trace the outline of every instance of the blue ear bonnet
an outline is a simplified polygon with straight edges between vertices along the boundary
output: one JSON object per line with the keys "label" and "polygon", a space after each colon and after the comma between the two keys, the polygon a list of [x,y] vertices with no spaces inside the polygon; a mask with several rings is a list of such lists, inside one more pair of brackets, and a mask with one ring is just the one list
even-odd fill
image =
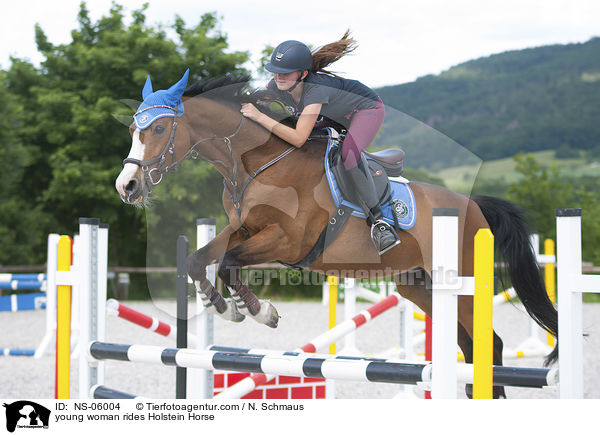
{"label": "blue ear bonnet", "polygon": [[164,117],[182,116],[184,113],[184,106],[181,98],[186,88],[189,74],[189,68],[180,80],[167,90],[159,90],[153,93],[150,77],[148,76],[144,87],[142,93],[143,100],[134,116],[134,121],[138,129],[143,130],[149,127],[156,119]]}

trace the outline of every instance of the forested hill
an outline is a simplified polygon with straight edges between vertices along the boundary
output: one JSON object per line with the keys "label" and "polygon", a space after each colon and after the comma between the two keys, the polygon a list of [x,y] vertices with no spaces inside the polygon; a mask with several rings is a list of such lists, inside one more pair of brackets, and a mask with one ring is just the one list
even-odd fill
{"label": "forested hill", "polygon": [[[407,84],[385,87],[377,90],[388,107],[401,111],[432,127],[486,160],[512,156],[520,151],[528,152],[551,149],[597,150],[600,155],[600,38],[596,37],[585,43],[547,46],[503,53],[466,62],[435,76],[429,75]],[[427,157],[426,141],[412,123],[400,122],[391,117],[377,146],[401,145],[411,152],[413,166],[423,166]],[[452,165],[464,163],[448,155],[447,164]]]}

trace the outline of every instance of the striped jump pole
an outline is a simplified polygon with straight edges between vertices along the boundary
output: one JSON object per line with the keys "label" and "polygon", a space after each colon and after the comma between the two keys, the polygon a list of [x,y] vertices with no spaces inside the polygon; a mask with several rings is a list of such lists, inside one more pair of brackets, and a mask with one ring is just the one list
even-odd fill
{"label": "striped jump pole", "polygon": [[426,364],[409,364],[366,358],[336,356],[327,354],[308,354],[295,352],[273,351],[263,355],[228,351],[164,348],[156,346],[132,345],[92,342],[89,347],[89,354],[97,360],[114,360],[160,364],[170,366],[259,373],[265,376],[286,376],[309,377],[341,380],[415,384],[424,380]]}
{"label": "striped jump pole", "polygon": [[[528,368],[504,366],[493,366],[494,380],[494,385],[519,387],[538,388],[557,385],[558,381],[558,373],[557,369]],[[268,355],[295,354],[294,352],[285,352],[280,350],[276,350],[256,348],[243,348],[213,345],[208,350],[214,351],[239,353],[259,355],[270,354]],[[327,354],[327,358],[344,359],[353,359],[386,362],[400,362],[392,358],[381,358],[359,357],[340,355],[335,355]],[[473,365],[463,365],[463,369],[459,369],[459,381],[467,382],[471,382],[473,374]],[[307,357],[325,357],[322,355],[312,354]],[[424,372],[430,376],[430,371]],[[429,365],[427,362],[423,365]]]}
{"label": "striped jump pole", "polygon": [[16,273],[0,273],[0,290],[39,290],[46,291],[46,275],[42,273],[38,274],[28,273],[30,274]]}
{"label": "striped jump pole", "polygon": [[[401,299],[400,294],[394,293],[389,296],[356,315],[353,318],[343,322],[313,339],[299,348],[291,352],[299,352],[314,353],[327,347],[349,333],[364,325],[380,314],[397,305]],[[223,391],[215,398],[222,399],[240,398],[251,392],[257,387],[270,381],[276,376],[255,373]]]}
{"label": "striped jump pole", "polygon": [[[360,381],[402,384],[413,384],[429,381],[431,375],[430,364],[412,364],[380,359],[270,350],[261,354],[247,353],[253,350],[214,346],[209,350],[166,348],[154,346],[91,342],[88,348],[90,356],[99,361],[110,360],[157,364],[169,366],[259,373],[265,376],[285,376],[308,377],[352,381]],[[494,385],[541,388],[557,383],[557,369],[527,369],[501,366],[494,368]],[[464,364],[458,375],[460,382],[473,382],[473,366]]]}
{"label": "striped jump pole", "polygon": [[6,348],[0,348],[0,356],[33,356],[35,352],[35,349],[26,349]]}
{"label": "striped jump pole", "polygon": [[43,273],[36,274],[32,273],[0,273],[0,283],[6,282],[19,281],[29,281],[42,282],[46,280],[46,275]]}
{"label": "striped jump pole", "polygon": [[[111,298],[106,301],[107,313],[115,315],[120,318],[134,324],[171,339],[175,340],[177,335],[177,327],[166,322],[160,320],[156,317],[145,314],[116,300]],[[188,332],[187,337],[189,345],[195,346],[197,337],[195,335]]]}
{"label": "striped jump pole", "polygon": [[46,308],[46,293],[27,293],[25,294],[17,294],[2,296],[0,296],[0,312],[6,311],[15,312],[19,311],[43,309]]}
{"label": "striped jump pole", "polygon": [[46,288],[45,281],[37,281],[14,280],[9,281],[0,281],[0,290],[45,290]]}

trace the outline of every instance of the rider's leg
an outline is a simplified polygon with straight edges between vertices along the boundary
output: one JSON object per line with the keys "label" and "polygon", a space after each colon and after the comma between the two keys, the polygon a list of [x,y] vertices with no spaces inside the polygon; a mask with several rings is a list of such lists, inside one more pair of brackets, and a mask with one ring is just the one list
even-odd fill
{"label": "rider's leg", "polygon": [[384,221],[381,209],[377,204],[378,200],[373,179],[368,168],[364,167],[360,158],[360,153],[370,145],[382,125],[385,114],[385,107],[380,99],[375,108],[355,112],[351,114],[352,120],[345,139],[342,145],[342,159],[348,175],[360,199],[361,205],[367,217],[367,222],[371,227],[371,237],[376,248],[380,255],[386,252],[401,242],[390,224]]}
{"label": "rider's leg", "polygon": [[348,176],[347,178],[351,181],[360,201],[360,205],[367,217],[367,224],[371,226],[371,237],[377,251],[381,255],[400,243],[401,242],[391,226],[383,220],[383,215],[381,209],[378,205],[378,200],[376,192],[375,185],[369,170],[362,161],[356,166],[346,171]]}

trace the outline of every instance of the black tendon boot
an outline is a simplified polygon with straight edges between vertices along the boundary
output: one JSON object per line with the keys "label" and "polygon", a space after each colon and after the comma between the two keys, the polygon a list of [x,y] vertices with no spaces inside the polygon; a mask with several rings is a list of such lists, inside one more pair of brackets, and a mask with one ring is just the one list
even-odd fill
{"label": "black tendon boot", "polygon": [[367,217],[367,222],[371,227],[371,238],[376,249],[380,256],[400,243],[400,239],[395,232],[392,226],[383,220],[383,215],[381,209],[378,205],[377,196],[374,182],[368,168],[365,168],[362,160],[357,166],[346,171],[348,180],[351,181],[359,199],[359,204],[363,210]]}

